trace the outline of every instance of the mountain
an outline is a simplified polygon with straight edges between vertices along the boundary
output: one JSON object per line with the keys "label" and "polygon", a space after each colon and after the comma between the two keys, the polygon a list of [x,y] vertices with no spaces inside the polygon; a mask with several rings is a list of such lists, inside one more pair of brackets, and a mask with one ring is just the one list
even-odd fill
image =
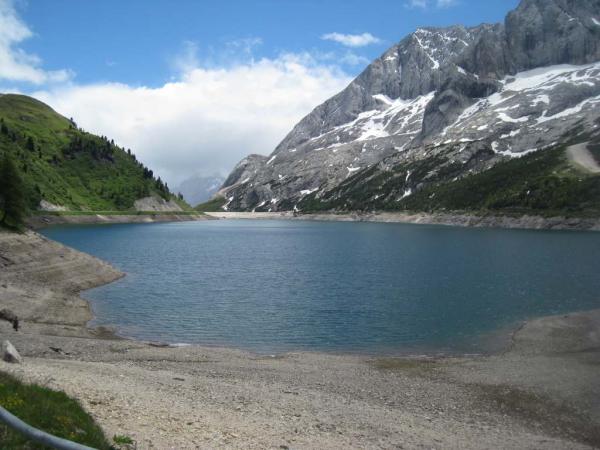
{"label": "mountain", "polygon": [[176,190],[177,192],[181,193],[185,201],[192,205],[197,205],[210,199],[219,189],[226,179],[218,175],[206,176],[195,175],[183,181]]}
{"label": "mountain", "polygon": [[138,161],[132,152],[119,147],[107,138],[94,135],[79,129],[74,121],[60,115],[43,103],[27,96],[0,93],[0,153],[8,152],[16,163],[24,181],[29,209],[100,211],[139,209],[162,210],[180,210],[187,207],[184,202],[174,196],[166,184],[154,176],[153,172]]}
{"label": "mountain", "polygon": [[503,24],[486,24],[475,27],[421,28],[399,42],[370,64],[346,89],[317,107],[300,121],[268,157],[250,155],[237,165],[222,187],[223,208],[231,210],[322,210],[425,209],[443,207],[431,202],[417,202],[422,191],[432,195],[441,188],[449,195],[448,183],[461,183],[501,164],[521,165],[529,161],[513,162],[526,157],[539,158],[537,150],[553,150],[582,139],[596,140],[600,115],[600,3],[596,0],[523,0],[517,9],[508,14]]}

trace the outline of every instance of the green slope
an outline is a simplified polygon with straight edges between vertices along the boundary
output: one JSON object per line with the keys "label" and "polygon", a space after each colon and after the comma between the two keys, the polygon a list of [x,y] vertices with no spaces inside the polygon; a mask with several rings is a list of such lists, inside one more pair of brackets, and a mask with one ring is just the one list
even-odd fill
{"label": "green slope", "polygon": [[24,180],[29,207],[34,211],[42,199],[54,204],[64,206],[71,210],[82,211],[126,210],[132,208],[136,199],[152,195],[175,200],[188,209],[185,203],[173,196],[166,185],[128,151],[115,145],[113,141],[83,131],[72,121],[60,115],[43,103],[27,96],[7,94],[0,96],[0,152],[9,152],[20,170]]}
{"label": "green slope", "polygon": [[199,212],[211,212],[222,211],[222,207],[227,203],[227,199],[223,197],[215,197],[208,201],[195,206],[194,209]]}
{"label": "green slope", "polygon": [[[567,146],[580,142],[590,142],[588,149],[596,156],[600,147],[600,134],[573,130],[566,138],[564,144],[496,164],[491,169],[461,177],[459,165],[442,154],[412,163],[399,164],[390,170],[382,170],[376,165],[357,173],[333,189],[320,195],[312,194],[304,198],[297,206],[304,212],[329,211],[333,212],[358,211],[457,212],[509,215],[529,214],[547,216],[590,217],[600,217],[600,175],[583,172],[569,162],[566,153]],[[402,195],[410,189],[411,195]]]}

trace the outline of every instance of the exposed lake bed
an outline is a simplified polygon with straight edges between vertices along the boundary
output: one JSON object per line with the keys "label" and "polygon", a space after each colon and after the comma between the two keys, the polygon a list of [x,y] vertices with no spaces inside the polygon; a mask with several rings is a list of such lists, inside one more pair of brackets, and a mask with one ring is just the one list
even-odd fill
{"label": "exposed lake bed", "polygon": [[158,347],[134,340],[121,340],[85,327],[86,320],[76,299],[77,291],[121,277],[121,273],[104,263],[29,232],[26,236],[0,235],[0,250],[12,263],[0,276],[18,307],[26,306],[22,331],[15,333],[8,324],[0,324],[0,331],[14,343],[26,360],[21,367],[1,363],[2,369],[24,379],[60,389],[80,400],[109,434],[124,434],[135,438],[139,448],[283,448],[388,448],[402,446],[409,448],[595,448],[600,442],[597,432],[600,415],[598,376],[600,315],[597,310],[532,320],[514,334],[512,346],[502,353],[489,356],[405,358],[298,351],[269,355],[233,349],[201,346]]}

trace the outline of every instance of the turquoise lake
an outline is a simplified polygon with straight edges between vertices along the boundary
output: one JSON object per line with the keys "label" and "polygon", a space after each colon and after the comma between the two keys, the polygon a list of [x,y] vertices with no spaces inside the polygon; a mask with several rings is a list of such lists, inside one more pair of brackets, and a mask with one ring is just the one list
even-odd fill
{"label": "turquoise lake", "polygon": [[121,336],[172,343],[189,343],[234,347],[262,353],[300,350],[368,353],[483,352],[502,342],[521,321],[537,316],[600,308],[600,233],[457,228],[437,226],[391,224],[260,220],[224,220],[198,222],[54,227],[43,230],[43,235],[106,260],[128,275],[114,283],[84,292],[84,297],[90,300],[96,317],[91,325],[111,325]]}

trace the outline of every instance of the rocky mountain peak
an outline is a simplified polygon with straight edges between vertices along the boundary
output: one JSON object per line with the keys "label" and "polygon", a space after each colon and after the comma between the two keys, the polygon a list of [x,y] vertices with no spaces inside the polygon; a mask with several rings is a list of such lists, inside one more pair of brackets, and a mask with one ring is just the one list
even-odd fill
{"label": "rocky mountain peak", "polygon": [[[517,9],[508,14],[504,23],[472,27],[420,28],[391,47],[372,63],[342,91],[317,107],[297,124],[269,157],[254,156],[239,163],[223,186],[231,209],[251,209],[264,206],[273,209],[290,209],[308,193],[330,189],[357,173],[389,157],[422,158],[427,146],[468,139],[477,152],[486,151],[491,164],[502,156],[511,157],[556,137],[557,132],[545,132],[542,126],[529,126],[532,116],[547,124],[549,116],[561,121],[556,130],[563,130],[566,120],[560,115],[561,107],[577,115],[594,107],[600,88],[597,66],[583,66],[600,60],[600,2],[596,0],[523,0]],[[561,64],[578,65],[547,72],[550,79],[522,73],[531,69],[548,67]],[[526,125],[529,138],[514,128]],[[509,100],[512,113],[507,113],[503,104]],[[554,75],[560,82],[552,82]]]}

